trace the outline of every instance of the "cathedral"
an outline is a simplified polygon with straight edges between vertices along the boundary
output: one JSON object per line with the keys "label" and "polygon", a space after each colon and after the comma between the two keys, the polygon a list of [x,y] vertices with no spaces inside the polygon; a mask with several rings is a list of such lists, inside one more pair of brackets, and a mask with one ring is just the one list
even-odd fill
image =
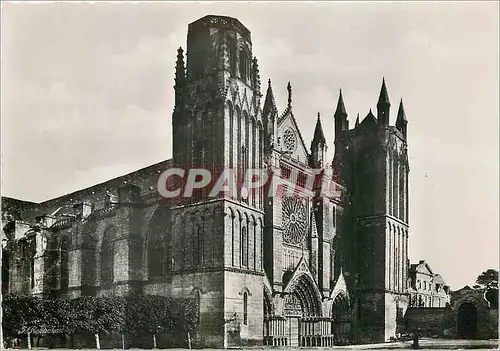
{"label": "cathedral", "polygon": [[[252,55],[251,32],[235,18],[208,15],[188,25],[186,56],[182,48],[178,48],[175,73],[175,104],[172,115],[173,135],[173,158],[88,188],[40,203],[2,198],[4,249],[2,264],[3,292],[43,296],[125,295],[133,293],[198,298],[201,322],[196,336],[199,346],[223,348],[250,345],[296,346],[329,346],[338,344],[384,342],[396,336],[400,320],[408,306],[408,187],[407,120],[401,100],[394,125],[390,124],[391,103],[384,80],[379,94],[376,115],[371,112],[350,127],[342,95],[332,107],[336,140],[327,143],[319,114],[310,146],[304,141],[294,116],[292,86],[288,84],[288,100],[283,111],[278,111],[270,79],[261,87],[258,60]],[[202,188],[191,195],[167,202],[158,192],[160,174],[172,167],[185,169],[202,167],[217,175],[229,168],[235,172],[237,193],[212,195]],[[261,169],[280,181],[284,191],[275,194],[263,188],[246,189],[243,175],[247,169]],[[326,159],[327,147],[334,148],[333,160]]]}

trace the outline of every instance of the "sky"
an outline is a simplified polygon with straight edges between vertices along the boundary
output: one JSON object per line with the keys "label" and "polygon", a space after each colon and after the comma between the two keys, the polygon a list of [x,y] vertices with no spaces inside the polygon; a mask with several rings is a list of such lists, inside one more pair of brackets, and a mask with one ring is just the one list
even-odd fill
{"label": "sky", "polygon": [[413,263],[423,259],[454,289],[473,284],[477,275],[488,268],[498,268],[499,254],[499,156],[498,3],[494,2],[274,3],[8,3],[2,2],[1,143],[2,195],[38,202],[95,184],[171,157],[174,71],[177,47],[186,45],[187,25],[209,13],[237,17],[252,33],[253,54],[258,58],[262,87],[270,77],[280,112],[286,107],[288,80],[293,88],[293,110],[307,146],[313,136],[315,115],[320,112],[331,158],[333,154],[333,114],[341,88],[352,127],[357,113],[363,118],[376,104],[383,76],[386,81],[391,104],[391,124],[395,122],[399,100],[403,98],[408,124],[410,175],[410,258]]}

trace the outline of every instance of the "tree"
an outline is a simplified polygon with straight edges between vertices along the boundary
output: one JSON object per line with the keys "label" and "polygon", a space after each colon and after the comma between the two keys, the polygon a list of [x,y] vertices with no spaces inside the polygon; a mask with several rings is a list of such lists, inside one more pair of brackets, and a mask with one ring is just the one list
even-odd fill
{"label": "tree", "polygon": [[487,270],[483,272],[477,277],[476,282],[477,286],[473,286],[482,289],[486,288],[490,288],[494,287],[498,288],[498,277],[499,273],[498,270],[492,269],[487,269]]}

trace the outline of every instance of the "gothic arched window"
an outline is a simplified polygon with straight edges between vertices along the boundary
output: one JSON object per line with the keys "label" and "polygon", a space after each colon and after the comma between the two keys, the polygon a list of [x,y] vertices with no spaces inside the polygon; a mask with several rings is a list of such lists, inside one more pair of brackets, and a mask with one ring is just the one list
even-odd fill
{"label": "gothic arched window", "polygon": [[69,241],[67,237],[63,236],[61,240],[60,253],[60,289],[62,292],[66,292],[68,288],[69,278],[69,259],[68,255],[69,245]]}
{"label": "gothic arched window", "polygon": [[248,238],[247,229],[244,225],[242,228],[241,235],[241,262],[242,266],[248,266]]}
{"label": "gothic arched window", "polygon": [[247,292],[244,292],[243,297],[243,324],[246,325],[248,324],[248,296]]}
{"label": "gothic arched window", "polygon": [[248,77],[248,58],[246,53],[242,48],[239,53],[239,62],[240,78],[244,81],[246,82]]}
{"label": "gothic arched window", "polygon": [[163,274],[163,268],[165,261],[164,253],[165,249],[164,244],[161,233],[155,232],[151,234],[148,245],[148,264],[149,276],[150,278],[161,277]]}
{"label": "gothic arched window", "polygon": [[242,184],[244,183],[245,179],[245,172],[247,171],[248,161],[248,152],[245,146],[243,145],[242,144],[241,150],[242,156],[241,175],[241,180]]}
{"label": "gothic arched window", "polygon": [[100,254],[101,270],[101,285],[112,284],[114,277],[113,273],[114,267],[114,242],[116,230],[114,228],[110,228],[105,231],[102,241]]}
{"label": "gothic arched window", "polygon": [[236,44],[234,38],[228,38],[228,42],[230,61],[230,68],[231,76],[236,76]]}
{"label": "gothic arched window", "polygon": [[203,237],[203,233],[201,229],[201,226],[198,225],[196,228],[196,233],[195,231],[194,236],[195,242],[193,246],[194,250],[194,255],[195,265],[199,266],[204,264],[203,263],[203,254],[204,248]]}

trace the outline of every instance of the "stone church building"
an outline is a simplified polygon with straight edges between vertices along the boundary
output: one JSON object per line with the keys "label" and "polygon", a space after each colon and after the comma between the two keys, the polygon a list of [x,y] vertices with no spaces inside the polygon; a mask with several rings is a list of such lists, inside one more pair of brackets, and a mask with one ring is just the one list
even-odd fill
{"label": "stone church building", "polygon": [[[123,295],[134,293],[184,297],[195,296],[200,301],[200,326],[196,337],[200,345],[220,348],[239,345],[322,346],[346,343],[382,342],[396,336],[398,320],[408,307],[408,187],[407,122],[402,102],[396,111],[391,105],[384,81],[379,94],[376,115],[371,112],[350,127],[342,95],[332,107],[336,140],[327,143],[318,114],[313,139],[309,145],[304,141],[294,116],[292,86],[288,84],[288,100],[283,111],[278,111],[270,81],[261,88],[258,61],[253,55],[250,31],[235,18],[209,15],[188,25],[187,54],[179,47],[175,75],[175,105],[173,111],[173,158],[89,188],[40,203],[3,198],[3,292],[44,296]],[[227,168],[236,170],[238,192],[211,197],[205,189],[177,201],[165,201],[158,192],[159,175],[170,167],[205,168],[217,175]],[[282,178],[288,192],[273,194],[263,188],[247,190],[243,175],[246,169],[265,169],[273,179]],[[334,148],[333,160],[326,159],[327,147]]]}

